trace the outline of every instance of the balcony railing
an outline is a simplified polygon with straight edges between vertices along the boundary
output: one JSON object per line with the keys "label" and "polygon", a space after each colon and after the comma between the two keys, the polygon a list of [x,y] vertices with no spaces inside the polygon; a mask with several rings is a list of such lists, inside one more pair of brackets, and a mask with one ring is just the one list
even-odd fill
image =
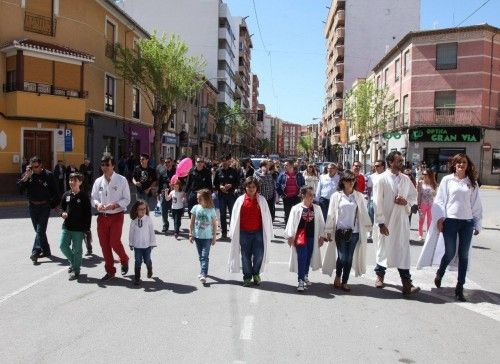
{"label": "balcony railing", "polygon": [[86,98],[88,94],[87,91],[81,91],[56,87],[52,85],[45,84],[32,82],[24,82],[23,86],[15,83],[9,83],[3,85],[3,91],[7,93],[10,92],[20,91],[27,92],[60,96],[63,96],[69,98]]}
{"label": "balcony railing", "polygon": [[116,44],[113,42],[106,41],[105,48],[105,56],[114,60],[116,57]]}
{"label": "balcony railing", "polygon": [[56,32],[56,19],[33,13],[25,12],[24,25],[24,30],[40,34],[51,36],[55,36]]}
{"label": "balcony railing", "polygon": [[411,121],[411,126],[428,126],[432,125],[441,126],[477,126],[481,125],[481,121],[476,112],[472,110],[460,110],[448,108],[428,110],[415,111],[413,119]]}

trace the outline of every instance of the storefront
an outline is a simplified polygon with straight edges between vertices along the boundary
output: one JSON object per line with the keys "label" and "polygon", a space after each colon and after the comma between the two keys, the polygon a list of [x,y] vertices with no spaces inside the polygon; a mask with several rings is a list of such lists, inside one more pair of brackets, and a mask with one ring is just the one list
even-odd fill
{"label": "storefront", "polygon": [[178,145],[177,138],[174,132],[165,132],[162,137],[162,154],[164,158],[170,157],[171,158],[175,160],[177,156],[176,153],[176,149]]}

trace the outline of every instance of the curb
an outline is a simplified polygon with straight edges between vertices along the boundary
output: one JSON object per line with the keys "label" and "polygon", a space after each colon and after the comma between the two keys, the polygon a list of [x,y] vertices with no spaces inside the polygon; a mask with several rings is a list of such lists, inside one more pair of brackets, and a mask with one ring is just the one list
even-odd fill
{"label": "curb", "polygon": [[22,206],[26,206],[28,205],[28,201],[26,200],[12,200],[10,201],[0,201],[0,207],[9,207]]}
{"label": "curb", "polygon": [[496,190],[500,190],[500,186],[488,185],[483,185],[479,188],[481,189]]}

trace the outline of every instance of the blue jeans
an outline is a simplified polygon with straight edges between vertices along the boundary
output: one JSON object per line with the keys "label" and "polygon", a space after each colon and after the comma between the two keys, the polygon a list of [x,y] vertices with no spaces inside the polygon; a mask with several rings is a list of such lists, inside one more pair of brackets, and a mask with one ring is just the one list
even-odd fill
{"label": "blue jeans", "polygon": [[[406,279],[411,281],[411,277],[410,270],[408,269],[402,269],[398,268],[398,271],[401,279]],[[374,270],[378,276],[379,276],[383,278],[385,274],[387,268],[378,264],[377,264]]]}
{"label": "blue jeans", "polygon": [[257,231],[240,231],[240,240],[242,264],[243,276],[244,279],[250,279],[252,276],[260,274],[264,252],[263,233],[262,229]]}
{"label": "blue jeans", "polygon": [[352,233],[350,241],[345,241],[337,242],[337,247],[338,255],[336,263],[336,276],[340,278],[342,274],[342,283],[345,284],[347,283],[349,278],[350,272],[352,266],[353,256],[355,249],[356,245],[359,240],[359,233]]}
{"label": "blue jeans", "polygon": [[200,274],[207,276],[208,272],[209,260],[209,255],[212,239],[203,239],[195,238],[196,245],[198,252],[200,264]]}
{"label": "blue jeans", "polygon": [[473,220],[464,220],[460,219],[446,218],[443,224],[443,234],[445,246],[445,253],[442,258],[437,274],[441,277],[445,274],[445,270],[454,257],[457,250],[457,235],[458,237],[458,257],[459,261],[458,274],[458,282],[460,285],[464,285],[468,264],[468,258],[474,226]]}
{"label": "blue jeans", "polygon": [[308,275],[310,264],[311,258],[313,253],[314,243],[314,237],[307,237],[307,244],[300,246],[296,246],[298,265],[298,280],[304,280],[305,276]]}
{"label": "blue jeans", "polygon": [[330,200],[326,198],[322,197],[320,197],[319,201],[318,201],[322,211],[325,222],[327,218],[327,217]]}
{"label": "blue jeans", "polygon": [[163,229],[168,231],[169,227],[168,214],[169,210],[171,210],[172,202],[171,200],[169,201],[166,200],[164,194],[162,194],[161,201],[161,209],[163,224]]}
{"label": "blue jeans", "polygon": [[152,264],[151,257],[152,246],[147,248],[134,248],[135,256],[135,268],[140,270],[141,266],[143,260],[147,267],[148,266]]}
{"label": "blue jeans", "polygon": [[220,206],[220,221],[222,234],[225,235],[227,234],[226,210],[228,211],[230,219],[235,200],[235,195],[232,193],[218,193],[219,202]]}
{"label": "blue jeans", "polygon": [[190,219],[191,217],[191,211],[193,207],[197,204],[197,192],[195,191],[190,191],[188,195],[188,215]]}
{"label": "blue jeans", "polygon": [[180,209],[172,209],[172,214],[174,225],[174,230],[175,234],[179,234],[181,224],[181,220],[184,210],[184,208]]}
{"label": "blue jeans", "polygon": [[51,250],[48,241],[46,233],[49,218],[50,214],[50,208],[49,204],[43,204],[39,205],[31,204],[29,206],[29,211],[35,233],[36,233],[32,250],[32,254],[37,254],[42,252],[46,255],[51,255]]}

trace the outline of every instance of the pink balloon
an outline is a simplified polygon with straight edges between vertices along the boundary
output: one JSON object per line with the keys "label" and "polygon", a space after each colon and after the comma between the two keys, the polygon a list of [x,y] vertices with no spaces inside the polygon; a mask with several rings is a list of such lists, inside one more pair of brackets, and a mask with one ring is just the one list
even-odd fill
{"label": "pink balloon", "polygon": [[179,177],[178,176],[176,173],[175,175],[173,175],[170,181],[170,183],[172,186],[177,182]]}
{"label": "pink balloon", "polygon": [[176,169],[176,175],[179,177],[186,177],[188,174],[193,165],[191,158],[186,158],[182,160],[181,160],[178,165]]}

